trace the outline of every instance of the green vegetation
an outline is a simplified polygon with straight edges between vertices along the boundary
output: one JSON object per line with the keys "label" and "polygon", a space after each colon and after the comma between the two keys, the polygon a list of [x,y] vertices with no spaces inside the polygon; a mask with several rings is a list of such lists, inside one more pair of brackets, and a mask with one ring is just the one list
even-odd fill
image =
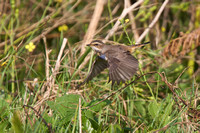
{"label": "green vegetation", "polygon": [[[102,0],[93,1],[85,0],[38,0],[24,1],[4,0],[0,2],[0,133],[4,132],[27,133],[31,132],[35,133],[52,132],[59,133],[90,132],[97,133],[104,132],[108,133],[115,132],[196,132],[200,131],[200,97],[199,93],[200,79],[200,31],[199,27],[200,23],[200,4],[199,0],[187,1],[174,0],[167,3],[157,21],[155,18],[165,1],[153,1],[145,0],[138,5],[123,16],[124,5],[124,1],[120,0],[107,0],[102,5]],[[133,54],[140,62],[138,73],[133,79],[125,84],[116,85],[111,89],[111,83],[108,83],[108,75],[106,70],[89,82],[77,89],[76,86],[83,81],[92,65],[95,56],[91,49],[85,47],[85,43],[91,38],[96,39],[101,39],[108,38],[107,43],[130,45],[135,44],[144,31],[147,29],[154,20],[156,21],[141,41],[142,42],[150,41],[151,43],[142,48],[137,49]],[[125,0],[127,5],[131,5],[135,4],[133,1]],[[120,22],[113,34],[110,34],[114,28],[117,22]],[[93,11],[99,9],[97,13]]]}

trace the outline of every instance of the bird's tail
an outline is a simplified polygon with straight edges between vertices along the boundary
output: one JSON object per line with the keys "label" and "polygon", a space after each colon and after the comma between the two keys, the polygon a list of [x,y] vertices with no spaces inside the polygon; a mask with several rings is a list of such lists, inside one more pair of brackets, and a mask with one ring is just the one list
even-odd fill
{"label": "bird's tail", "polygon": [[145,45],[151,43],[149,42],[144,42],[144,43],[132,45],[130,46],[133,52],[136,48],[141,47]]}

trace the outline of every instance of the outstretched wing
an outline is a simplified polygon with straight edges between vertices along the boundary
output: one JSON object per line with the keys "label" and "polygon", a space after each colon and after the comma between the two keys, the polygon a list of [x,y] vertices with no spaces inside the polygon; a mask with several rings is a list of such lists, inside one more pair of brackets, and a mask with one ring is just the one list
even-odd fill
{"label": "outstretched wing", "polygon": [[131,79],[138,69],[138,60],[129,53],[131,52],[122,52],[118,53],[110,51],[108,51],[109,53],[108,57],[107,55],[109,67],[109,82],[112,81],[112,86],[116,81],[118,85],[120,82],[124,82]]}
{"label": "outstretched wing", "polygon": [[85,80],[81,83],[79,84],[77,88],[78,88],[82,85],[91,80],[96,76],[102,72],[102,71],[108,67],[108,62],[102,58],[98,56],[97,56],[95,60],[92,65],[91,69]]}

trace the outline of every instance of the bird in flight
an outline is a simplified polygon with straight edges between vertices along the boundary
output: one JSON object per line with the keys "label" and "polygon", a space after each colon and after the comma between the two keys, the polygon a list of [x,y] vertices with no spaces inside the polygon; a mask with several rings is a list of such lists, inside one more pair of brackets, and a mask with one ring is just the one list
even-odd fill
{"label": "bird in flight", "polygon": [[142,44],[138,44],[129,46],[123,45],[109,45],[105,44],[100,40],[95,40],[88,44],[86,45],[90,47],[96,52],[97,56],[95,60],[92,65],[91,69],[89,72],[89,73],[83,82],[78,85],[79,87],[85,83],[91,80],[105,69],[108,68],[109,72],[109,80],[108,82],[112,81],[112,87],[115,83],[119,84],[121,82],[125,82],[131,79],[138,69],[138,60],[132,55],[131,54],[134,50],[134,49],[145,45],[146,44],[150,43],[148,42]]}

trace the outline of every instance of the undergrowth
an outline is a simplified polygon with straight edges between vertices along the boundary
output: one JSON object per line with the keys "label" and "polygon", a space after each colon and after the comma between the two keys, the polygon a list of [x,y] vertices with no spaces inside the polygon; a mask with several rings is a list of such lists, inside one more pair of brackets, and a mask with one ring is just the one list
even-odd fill
{"label": "undergrowth", "polygon": [[[131,80],[124,84],[116,85],[112,88],[110,83],[108,83],[108,70],[106,70],[86,84],[77,89],[77,85],[83,81],[91,67],[95,55],[90,48],[85,47],[85,43],[93,38],[104,39],[110,33],[117,21],[120,22],[115,32],[109,37],[108,44],[116,44],[131,45],[136,43],[139,37],[154,19],[158,11],[162,5],[163,1],[152,1],[146,0],[136,8],[120,20],[117,20],[122,13],[124,6],[123,1],[117,0],[109,0],[97,9],[103,8],[101,16],[93,19],[93,23],[97,23],[97,27],[89,28],[95,8],[100,5],[95,4],[101,1],[77,0],[46,0],[16,1],[12,0],[10,1],[0,1],[0,49],[0,132],[16,132],[14,133],[29,132],[198,132],[200,129],[199,83],[200,79],[199,72],[200,58],[200,29],[198,28],[200,23],[199,14],[200,5],[199,1],[181,1],[176,0],[167,4],[161,16],[142,41],[145,42],[149,41],[152,43],[140,49],[137,49],[133,54],[139,61],[139,69],[136,75]],[[136,3],[132,1],[126,0],[132,5]]]}

